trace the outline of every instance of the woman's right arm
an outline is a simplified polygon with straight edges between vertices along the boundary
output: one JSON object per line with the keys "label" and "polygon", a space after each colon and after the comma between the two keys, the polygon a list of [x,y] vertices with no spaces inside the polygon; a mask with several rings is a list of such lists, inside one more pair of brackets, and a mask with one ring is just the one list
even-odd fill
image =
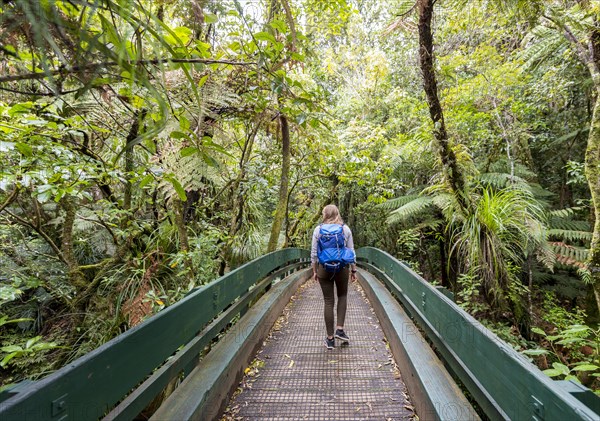
{"label": "woman's right arm", "polygon": [[319,227],[318,228],[317,226],[313,232],[312,240],[311,253],[311,261],[313,272],[313,277],[316,281],[317,279],[317,266],[318,262],[317,255],[317,245],[318,241]]}

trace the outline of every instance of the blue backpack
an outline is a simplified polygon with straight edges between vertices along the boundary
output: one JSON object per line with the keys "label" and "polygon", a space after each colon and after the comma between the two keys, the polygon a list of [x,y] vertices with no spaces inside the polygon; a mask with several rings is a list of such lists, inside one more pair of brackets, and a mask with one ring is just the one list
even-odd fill
{"label": "blue backpack", "polygon": [[324,267],[327,272],[336,273],[349,264],[355,263],[355,256],[353,251],[345,247],[345,239],[343,231],[343,225],[337,224],[320,224],[319,236],[317,246],[317,255],[319,263]]}

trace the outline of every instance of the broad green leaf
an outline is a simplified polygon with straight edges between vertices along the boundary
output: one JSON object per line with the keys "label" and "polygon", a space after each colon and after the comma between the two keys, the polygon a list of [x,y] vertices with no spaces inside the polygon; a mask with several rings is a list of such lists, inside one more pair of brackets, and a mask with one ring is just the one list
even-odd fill
{"label": "broad green leaf", "polygon": [[17,50],[16,49],[13,45],[5,44],[4,43],[3,47],[7,52],[11,53],[16,54]]}
{"label": "broad green leaf", "polygon": [[18,352],[23,351],[23,349],[21,346],[15,345],[11,345],[7,346],[0,348],[0,351],[7,353]]}
{"label": "broad green leaf", "polygon": [[208,73],[207,75],[203,76],[198,82],[198,88],[201,88],[205,84],[209,77]]}
{"label": "broad green leaf", "polygon": [[115,26],[113,26],[112,22],[100,13],[98,16],[101,22],[102,27],[104,31],[104,36],[108,44],[111,43],[117,48],[120,52],[122,47],[122,42],[121,38],[117,32]]}
{"label": "broad green leaf", "polygon": [[28,349],[32,347],[32,345],[33,345],[41,339],[41,336],[37,336],[35,337],[30,339],[26,342],[25,349]]}
{"label": "broad green leaf", "polygon": [[24,103],[20,103],[16,104],[9,109],[7,114],[11,117],[13,117],[18,114],[25,114],[30,112],[34,105],[32,102],[28,102]]}
{"label": "broad green leaf", "polygon": [[277,19],[273,19],[269,24],[272,28],[279,31],[283,33],[287,32],[288,28],[285,22],[281,20]]}
{"label": "broad green leaf", "polygon": [[11,359],[17,355],[19,354],[16,351],[5,356],[3,360],[0,363],[0,367],[5,367]]}
{"label": "broad green leaf", "polygon": [[64,348],[66,347],[59,346],[54,342],[40,342],[42,343],[38,343],[33,346],[33,350],[37,352],[38,351],[60,348]]}
{"label": "broad green leaf", "polygon": [[190,28],[184,27],[177,27],[172,30],[172,33],[169,33],[164,36],[164,40],[170,45],[174,47],[181,46],[188,44],[192,36],[192,32]]}
{"label": "broad green leaf", "polygon": [[165,179],[170,182],[173,186],[178,196],[181,201],[186,201],[187,197],[186,193],[184,189],[178,180],[172,175],[168,176],[166,176]]}
{"label": "broad green leaf", "polygon": [[173,31],[177,36],[180,40],[183,45],[188,44],[192,37],[193,33],[191,29],[187,27],[178,27],[173,30]]}
{"label": "broad green leaf", "polygon": [[554,362],[552,365],[554,369],[561,371],[562,374],[567,374],[570,372],[569,368],[565,365],[561,363],[557,362]]}
{"label": "broad green leaf", "polygon": [[531,350],[526,350],[522,352],[523,354],[532,356],[536,356],[549,354],[549,351],[544,349],[529,349]]}
{"label": "broad green leaf", "polygon": [[218,22],[218,18],[217,15],[210,13],[204,13],[204,19],[205,23],[210,24]]}
{"label": "broad green leaf", "polygon": [[202,151],[200,151],[200,154],[204,162],[210,166],[215,167],[219,167],[219,162],[214,159],[213,157]]}
{"label": "broad green leaf", "polygon": [[566,330],[562,332],[563,335],[567,334],[578,333],[582,333],[590,330],[591,329],[587,326],[583,325],[572,325]]}
{"label": "broad green leaf", "polygon": [[554,369],[547,369],[543,371],[543,373],[550,377],[554,377],[565,374],[560,370]]}
{"label": "broad green leaf", "polygon": [[546,335],[545,331],[540,328],[536,327],[532,327],[531,330],[532,332],[537,334],[539,335],[546,336]]}
{"label": "broad green leaf", "polygon": [[294,51],[291,55],[291,58],[296,61],[302,62],[305,60],[305,56],[299,53],[295,52]]}
{"label": "broad green leaf", "polygon": [[577,343],[583,342],[586,340],[582,338],[567,338],[557,342],[557,344],[563,345],[567,345]]}
{"label": "broad green leaf", "polygon": [[152,174],[147,174],[141,181],[139,185],[140,188],[144,188],[147,185],[152,181],[153,181],[154,177]]}
{"label": "broad green leaf", "polygon": [[296,122],[301,125],[303,125],[306,121],[307,117],[306,114],[302,113],[297,116],[296,117]]}
{"label": "broad green leaf", "polygon": [[187,134],[179,131],[174,131],[169,135],[173,138],[178,139],[188,139],[189,137]]}
{"label": "broad green leaf", "polygon": [[180,115],[179,118],[179,124],[181,131],[185,133],[186,132],[190,129],[191,125],[191,123],[188,118],[187,119],[184,115]]}
{"label": "broad green leaf", "polygon": [[576,371],[594,371],[600,369],[600,367],[596,365],[590,364],[582,364],[577,366],[576,366],[571,370]]}
{"label": "broad green leaf", "polygon": [[187,148],[183,148],[180,152],[181,157],[185,157],[190,156],[199,152],[197,147],[185,147]]}
{"label": "broad green leaf", "polygon": [[22,154],[30,158],[33,154],[33,150],[31,146],[25,143],[20,142],[16,144],[16,149]]}
{"label": "broad green leaf", "polygon": [[267,32],[262,31],[254,34],[254,38],[259,41],[267,41],[276,44],[277,42],[276,38],[271,34]]}

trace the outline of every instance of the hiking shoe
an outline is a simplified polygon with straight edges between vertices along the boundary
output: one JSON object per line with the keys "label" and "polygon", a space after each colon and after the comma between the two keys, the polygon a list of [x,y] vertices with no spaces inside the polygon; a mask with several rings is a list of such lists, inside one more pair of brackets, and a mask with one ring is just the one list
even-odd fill
{"label": "hiking shoe", "polygon": [[346,334],[342,329],[337,329],[335,333],[335,338],[337,338],[345,342],[349,342],[349,338]]}
{"label": "hiking shoe", "polygon": [[330,350],[334,348],[335,347],[335,343],[334,338],[332,338],[330,339],[326,337],[324,343],[325,341],[325,346]]}

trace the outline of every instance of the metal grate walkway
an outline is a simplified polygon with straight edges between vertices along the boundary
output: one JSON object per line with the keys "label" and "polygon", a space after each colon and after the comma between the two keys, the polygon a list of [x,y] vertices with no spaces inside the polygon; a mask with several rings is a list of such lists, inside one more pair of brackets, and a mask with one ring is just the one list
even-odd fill
{"label": "metal grate walkway", "polygon": [[408,399],[406,389],[389,351],[378,320],[357,283],[350,283],[345,330],[350,338],[350,346],[341,346],[338,339],[334,350],[327,350],[323,342],[325,335],[322,294],[319,285],[311,279],[299,289],[274,327],[268,339],[244,377],[223,418],[229,420],[403,420],[415,418]]}

